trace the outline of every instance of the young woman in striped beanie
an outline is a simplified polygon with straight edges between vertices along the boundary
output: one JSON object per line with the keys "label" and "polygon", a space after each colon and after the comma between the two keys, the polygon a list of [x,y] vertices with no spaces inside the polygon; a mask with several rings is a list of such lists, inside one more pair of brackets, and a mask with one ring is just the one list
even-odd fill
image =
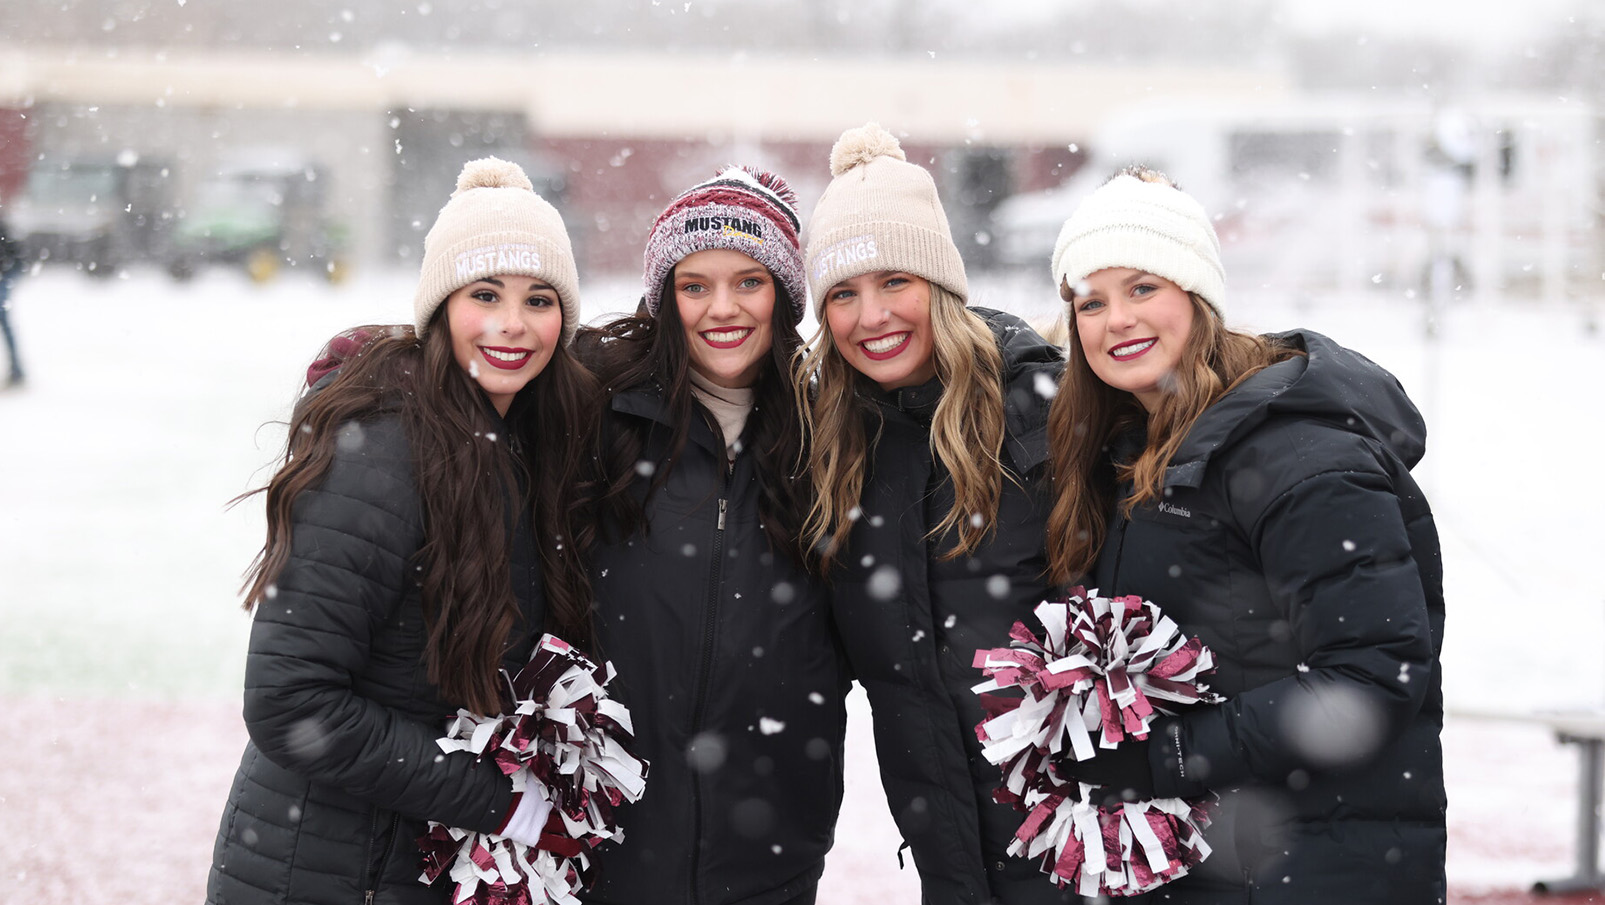
{"label": "young woman in striped beanie", "polygon": [[644,296],[635,315],[580,332],[575,348],[607,389],[602,432],[600,522],[593,567],[599,642],[621,671],[614,693],[633,713],[638,753],[653,762],[647,795],[620,815],[626,842],[598,850],[602,878],[586,900],[611,905],[662,903],[801,905],[813,902],[841,800],[845,672],[832,635],[824,586],[809,573],[807,549],[798,542],[811,488],[801,469],[803,428],[791,398],[805,293],[794,195],[782,180],[768,173],[730,167],[674,199],[653,224],[644,253]]}

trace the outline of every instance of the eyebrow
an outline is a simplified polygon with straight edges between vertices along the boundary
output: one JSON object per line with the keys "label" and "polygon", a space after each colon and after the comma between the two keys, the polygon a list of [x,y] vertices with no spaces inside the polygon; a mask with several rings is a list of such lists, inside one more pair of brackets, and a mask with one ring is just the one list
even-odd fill
{"label": "eyebrow", "polygon": [[[759,274],[768,274],[768,269],[760,264],[734,272],[733,276],[740,277],[744,277]],[[708,280],[709,276],[696,272],[687,271],[683,272],[677,272],[676,279],[689,279]]]}
{"label": "eyebrow", "polygon": [[[1121,287],[1128,287],[1140,281],[1158,279],[1155,275],[1145,271],[1138,271],[1121,281]],[[1090,290],[1085,293],[1076,292],[1074,286],[1070,287],[1071,296],[1071,300],[1085,298],[1091,295],[1097,294],[1095,290]]]}
{"label": "eyebrow", "polygon": [[[530,288],[531,291],[556,290],[549,284],[535,279]],[[506,287],[502,281],[493,277],[483,277],[475,282],[489,283],[499,288],[505,289]]]}

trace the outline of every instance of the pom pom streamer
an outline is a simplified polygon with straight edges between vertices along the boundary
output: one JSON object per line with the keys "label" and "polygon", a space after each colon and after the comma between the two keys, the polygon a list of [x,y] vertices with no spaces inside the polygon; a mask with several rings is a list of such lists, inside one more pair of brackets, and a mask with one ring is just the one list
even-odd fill
{"label": "pom pom streamer", "polygon": [[1012,856],[1041,859],[1041,868],[1057,887],[1071,887],[1081,896],[1131,896],[1148,892],[1185,874],[1208,856],[1210,849],[1200,831],[1209,824],[1204,807],[1174,798],[1124,804],[1110,809],[1091,804],[1093,786],[1078,784],[1078,792],[1033,790],[1025,798],[1026,817],[1007,851]]}
{"label": "pom pom streamer", "polygon": [[437,744],[447,754],[462,751],[490,759],[512,779],[514,790],[521,793],[531,782],[543,785],[553,806],[537,845],[530,847],[499,836],[430,823],[428,833],[418,840],[424,856],[421,882],[432,883],[445,873],[456,886],[451,898],[454,905],[581,905],[577,892],[594,881],[594,865],[587,853],[603,841],[622,841],[623,833],[613,820],[613,808],[626,801],[638,801],[644,791],[649,764],[629,751],[633,730],[627,708],[608,698],[604,687],[614,678],[611,663],[599,667],[565,642],[549,634],[541,639],[529,661],[510,682],[515,702],[510,714],[488,718],[461,709]]}
{"label": "pom pom streamer", "polygon": [[[1134,896],[1183,875],[1210,852],[1200,832],[1209,822],[1202,806],[1171,798],[1104,808],[1093,804],[1092,786],[1073,780],[1073,765],[1129,739],[1145,740],[1156,715],[1174,712],[1171,705],[1221,702],[1200,679],[1213,668],[1213,655],[1197,638],[1183,638],[1176,624],[1151,603],[1134,596],[1106,598],[1077,586],[1062,600],[1042,602],[1034,611],[1045,632],[1040,638],[1019,621],[1012,627],[1009,647],[976,651],[974,664],[988,679],[974,687],[989,716],[975,727],[987,760],[1002,767],[1003,781],[993,797],[1026,813],[1008,853],[1038,859],[1056,885],[1074,887],[1080,895]],[[1008,687],[1025,692],[1018,698],[993,694]]]}
{"label": "pom pom streamer", "polygon": [[[1063,600],[1041,602],[1034,611],[1046,631],[1040,639],[1020,621],[1013,626],[1010,647],[976,651],[973,663],[989,680],[972,687],[987,704],[990,717],[976,728],[989,763],[1004,765],[1005,775],[1042,774],[1051,758],[1068,752],[1077,761],[1092,758],[1096,747],[1112,748],[1125,738],[1145,739],[1156,715],[1173,712],[1166,704],[1216,703],[1221,699],[1209,692],[1199,678],[1213,667],[1213,654],[1197,639],[1184,638],[1173,620],[1163,616],[1156,605],[1136,597],[1106,598],[1077,587]],[[1026,692],[1023,698],[1005,698],[990,693],[1016,686]],[[1017,796],[1024,787],[1009,786]]]}

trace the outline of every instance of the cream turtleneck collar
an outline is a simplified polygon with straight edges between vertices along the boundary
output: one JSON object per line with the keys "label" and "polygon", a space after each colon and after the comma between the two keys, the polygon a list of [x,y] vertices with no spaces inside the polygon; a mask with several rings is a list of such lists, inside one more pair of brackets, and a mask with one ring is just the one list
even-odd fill
{"label": "cream turtleneck collar", "polygon": [[736,447],[754,403],[754,392],[751,386],[734,388],[718,386],[707,379],[693,368],[688,368],[692,393],[714,416],[722,432],[728,460],[734,460]]}

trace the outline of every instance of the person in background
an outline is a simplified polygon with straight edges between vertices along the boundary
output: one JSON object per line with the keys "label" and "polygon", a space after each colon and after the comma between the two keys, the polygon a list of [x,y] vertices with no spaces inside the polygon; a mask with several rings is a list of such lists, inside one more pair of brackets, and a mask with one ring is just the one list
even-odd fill
{"label": "person in background", "polygon": [[1207,684],[1227,700],[1157,720],[1147,742],[1127,742],[1075,767],[1074,775],[1131,799],[1174,797],[1211,800],[1210,855],[1194,872],[1149,894],[1154,901],[1190,903],[1432,903],[1445,901],[1445,796],[1441,747],[1441,651],[1444,617],[1440,549],[1429,505],[1408,471],[1424,454],[1425,423],[1397,381],[1371,360],[1305,329],[1264,336],[1231,330],[1225,323],[1226,281],[1211,220],[1199,204],[1155,171],[1132,167],[1090,194],[1063,225],[1051,266],[1069,308],[1069,359],[1048,421],[1055,499],[1047,527],[1053,578],[1144,599],[1213,650],[1217,666]]}
{"label": "person in background", "polygon": [[611,905],[690,903],[705,905],[813,903],[842,797],[845,671],[831,628],[828,599],[798,539],[811,488],[801,475],[804,432],[791,398],[805,293],[794,195],[784,181],[769,173],[730,167],[676,197],[653,223],[644,254],[644,296],[636,313],[579,333],[575,350],[606,388],[601,431],[599,522],[593,564],[599,647],[619,667],[616,695],[632,711],[638,753],[652,761],[648,793],[619,818],[626,842],[597,851],[602,877],[584,900]]}
{"label": "person in background", "polygon": [[246,670],[244,719],[250,736],[221,820],[208,885],[209,903],[447,903],[453,883],[421,884],[417,840],[430,820],[535,844],[550,808],[543,794],[514,793],[510,780],[489,760],[442,755],[436,744],[458,707],[492,716],[508,705],[501,670],[515,674],[545,631],[584,649],[592,647],[588,578],[575,552],[571,497],[586,451],[596,386],[565,348],[578,312],[576,269],[563,221],[516,165],[489,158],[465,165],[454,193],[429,231],[410,325],[363,328],[345,335],[338,369],[300,401],[292,418],[285,460],[266,488],[268,539],[248,578],[245,607],[255,611]]}
{"label": "person in background", "polygon": [[15,388],[24,385],[25,377],[19,354],[14,330],[9,318],[9,306],[10,296],[15,283],[20,277],[26,265],[22,244],[12,236],[5,220],[0,215],[0,333],[3,337],[8,358],[8,369],[4,388]]}
{"label": "person in background", "polygon": [[835,619],[854,673],[871,701],[880,773],[892,814],[913,855],[925,903],[1038,903],[1072,899],[1040,877],[1035,864],[1005,855],[1021,815],[991,798],[1002,772],[984,760],[974,728],[986,716],[972,687],[981,677],[971,664],[976,649],[1006,644],[1010,628],[1049,594],[1043,536],[1046,507],[1046,413],[1063,362],[1062,354],[1017,317],[984,308],[966,308],[967,276],[930,173],[907,161],[897,139],[876,124],[846,131],[831,150],[831,181],[814,210],[805,246],[810,283],[821,326],[804,363],[796,394],[810,424],[810,471],[815,497],[803,534],[831,576]]}

